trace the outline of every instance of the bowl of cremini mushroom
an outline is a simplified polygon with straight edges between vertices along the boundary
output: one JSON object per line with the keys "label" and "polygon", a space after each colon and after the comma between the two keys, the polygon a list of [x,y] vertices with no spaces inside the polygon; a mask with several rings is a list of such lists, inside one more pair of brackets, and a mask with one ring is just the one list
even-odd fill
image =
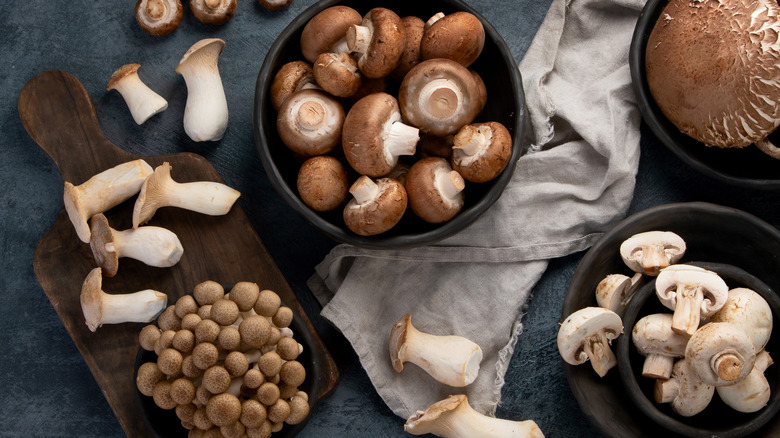
{"label": "bowl of cremini mushroom", "polygon": [[305,425],[318,394],[317,369],[314,365],[313,343],[304,325],[289,307],[285,306],[275,292],[261,289],[255,282],[239,282],[228,287],[213,281],[205,281],[195,286],[192,294],[184,295],[162,312],[155,323],[143,327],[139,334],[140,349],[136,361],[136,401],[149,428],[157,437],[198,436],[216,432],[218,436],[295,436]]}
{"label": "bowl of cremini mushroom", "polygon": [[[780,335],[772,330],[780,314],[776,255],[780,249],[780,230],[743,211],[708,203],[692,202],[656,206],[630,216],[606,233],[584,256],[572,278],[562,309],[558,346],[569,385],[580,406],[604,436],[612,437],[673,436],[704,437],[779,436],[780,418],[776,415],[780,406],[780,368],[773,364],[770,356],[780,345]],[[731,346],[714,346],[716,339],[732,339]],[[747,398],[740,387],[752,385],[753,389]],[[711,388],[692,394],[691,387],[703,389],[702,381]]]}
{"label": "bowl of cremini mushroom", "polygon": [[265,170],[277,192],[297,213],[332,239],[368,248],[405,248],[436,242],[463,229],[493,204],[510,180],[516,160],[521,156],[526,113],[522,85],[516,63],[500,34],[478,13],[460,0],[417,2],[347,1],[323,0],[300,14],[275,40],[258,75],[253,114],[255,140]]}

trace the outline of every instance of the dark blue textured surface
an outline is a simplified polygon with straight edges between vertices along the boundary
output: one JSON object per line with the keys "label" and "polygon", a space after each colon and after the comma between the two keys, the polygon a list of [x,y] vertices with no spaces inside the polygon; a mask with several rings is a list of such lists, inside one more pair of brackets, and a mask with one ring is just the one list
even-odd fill
{"label": "dark blue textured surface", "polygon": [[[249,0],[241,0],[235,18],[222,28],[200,24],[186,11],[181,27],[169,37],[152,37],[139,30],[133,18],[134,1],[102,2],[75,0],[67,2],[27,0],[22,7],[8,8],[0,20],[6,61],[0,65],[0,121],[3,133],[0,150],[0,212],[2,252],[0,283],[0,344],[4,347],[0,359],[0,437],[47,436],[116,437],[124,434],[96,383],[35,278],[31,263],[36,244],[53,222],[62,204],[62,181],[53,162],[29,139],[17,116],[16,100],[21,87],[35,75],[49,69],[67,70],[81,80],[92,97],[107,139],[134,154],[155,155],[187,151],[202,154],[213,163],[228,184],[243,192],[239,202],[316,325],[339,366],[343,378],[334,394],[319,404],[302,436],[310,437],[356,437],[407,436],[402,429],[403,420],[393,415],[380,400],[348,343],[318,317],[319,307],[304,284],[315,266],[333,245],[290,211],[272,189],[262,169],[252,136],[251,112],[256,74],[276,34],[313,1],[296,0],[287,11],[269,12]],[[535,290],[508,374],[499,416],[512,419],[534,419],[548,437],[585,437],[598,435],[582,415],[566,383],[555,344],[560,308],[570,278],[583,254],[576,254],[554,261]],[[729,187],[692,172],[643,129],[642,152],[637,188],[631,212],[667,202],[702,200],[744,209],[776,226],[780,224],[779,195]],[[219,61],[232,118],[225,138],[218,143],[196,144],[188,140],[180,124],[187,92],[181,77],[172,71],[182,54],[198,39],[218,36],[228,43]],[[473,0],[468,2],[488,19],[503,36],[519,62],[550,1]],[[140,77],[169,101],[169,108],[140,127],[134,124],[120,95],[105,91],[105,84],[115,68],[130,62],[141,63]]]}

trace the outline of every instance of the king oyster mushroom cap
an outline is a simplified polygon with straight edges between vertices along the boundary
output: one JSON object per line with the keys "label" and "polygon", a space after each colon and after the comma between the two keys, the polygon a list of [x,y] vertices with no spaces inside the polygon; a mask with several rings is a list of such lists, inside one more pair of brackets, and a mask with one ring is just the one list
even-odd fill
{"label": "king oyster mushroom cap", "polygon": [[203,23],[217,25],[222,25],[231,19],[235,13],[237,5],[237,0],[190,0],[190,8],[194,16]]}
{"label": "king oyster mushroom cap", "polygon": [[656,276],[664,268],[679,261],[685,253],[686,243],[680,236],[675,233],[667,231],[649,231],[636,234],[625,240],[620,246],[620,255],[626,265],[635,272],[639,272],[647,275]]}
{"label": "king oyster mushroom cap", "polygon": [[213,216],[223,215],[228,213],[239,196],[240,192],[224,184],[210,181],[197,181],[182,183],[176,182],[170,175],[171,167],[168,162],[164,162],[144,181],[135,203],[132,216],[133,228],[137,228],[151,219],[159,208],[166,207],[175,207]]}
{"label": "king oyster mushroom cap", "polygon": [[590,359],[591,364],[598,375],[602,377],[617,364],[616,358],[610,347],[612,340],[617,338],[623,331],[622,321],[619,315],[610,310],[598,307],[586,307],[569,315],[560,326],[557,337],[557,343],[558,349],[564,361],[571,365],[579,365]]}
{"label": "king oyster mushroom cap", "polygon": [[380,178],[375,181],[364,175],[355,180],[349,191],[354,196],[345,207],[343,213],[344,222],[349,229],[357,234],[367,236],[379,234],[387,231],[396,225],[402,218],[407,206],[408,201],[407,194],[403,186],[396,180],[389,178]]}
{"label": "king oyster mushroom cap", "polygon": [[421,55],[420,45],[424,31],[425,22],[417,16],[405,16],[400,19],[403,25],[405,37],[405,47],[400,59],[398,65],[390,74],[391,77],[400,83],[411,68],[418,64],[422,60]]}
{"label": "king oyster mushroom cap", "polygon": [[640,273],[636,273],[632,278],[622,274],[610,274],[600,281],[596,289],[596,301],[599,306],[613,311],[619,315],[622,315],[626,306],[636,291],[643,282],[644,276]]}
{"label": "king oyster mushroom cap", "polygon": [[447,438],[470,438],[474,437],[489,438],[544,438],[543,434],[534,420],[514,421],[492,417],[479,413],[470,406],[466,394],[453,395],[430,406],[424,411],[420,411],[408,418],[404,426],[404,430],[413,435],[421,435],[430,433]]}
{"label": "king oyster mushroom cap", "polygon": [[674,311],[672,327],[676,332],[690,336],[698,329],[701,318],[709,317],[722,308],[728,297],[728,286],[722,278],[715,272],[690,265],[679,264],[667,267],[660,272],[655,283],[656,293],[661,302],[668,308]]}
{"label": "king oyster mushroom cap", "polygon": [[439,382],[455,387],[463,387],[472,383],[477,377],[483,355],[481,348],[474,342],[462,336],[452,335],[435,335],[423,332],[413,326],[411,320],[411,314],[406,314],[395,323],[391,331],[389,341],[389,349],[392,366],[396,372],[402,372],[405,362],[413,363],[421,368]]}
{"label": "king oyster mushroom cap", "polygon": [[193,141],[216,141],[222,138],[227,128],[228,120],[228,106],[218,66],[219,56],[225,46],[225,42],[218,38],[202,39],[191,46],[181,59],[174,71],[183,76],[187,87],[187,97],[183,120],[184,130]]}
{"label": "king oyster mushroom cap", "polygon": [[730,407],[740,412],[749,413],[755,412],[767,405],[771,394],[771,387],[764,373],[765,371],[773,362],[768,352],[762,350],[756,357],[756,361],[752,370],[744,380],[729,386],[721,386],[716,388],[719,396]]}
{"label": "king oyster mushroom cap", "polygon": [[317,83],[322,89],[334,96],[339,97],[348,97],[354,95],[360,87],[362,82],[360,73],[355,59],[346,52],[335,53],[331,52],[327,52],[319,55],[316,59],[313,65],[313,73]]}
{"label": "king oyster mushroom cap", "polygon": [[117,90],[123,97],[129,109],[134,120],[138,125],[142,124],[152,116],[168,108],[168,103],[165,99],[148,87],[140,78],[137,72],[141,64],[133,63],[122,66],[113,73],[110,78],[106,88],[108,91],[113,90]]}
{"label": "king oyster mushroom cap", "polygon": [[480,55],[484,46],[485,38],[485,31],[481,22],[474,14],[464,11],[458,11],[438,18],[434,15],[425,29],[420,46],[422,54],[422,59],[444,58],[451,59],[466,67],[470,66]]}
{"label": "king oyster mushroom cap", "polygon": [[474,120],[480,111],[483,97],[474,74],[458,63],[448,59],[439,58],[422,61],[412,68],[404,78],[399,89],[398,98],[401,111],[405,119],[423,132],[441,136],[445,136],[457,132],[460,128]]}
{"label": "king oyster mushroom cap", "polygon": [[733,384],[745,379],[754,367],[757,351],[748,335],[742,329],[731,323],[719,322],[710,322],[699,328],[691,337],[686,347],[685,358],[694,374],[704,383],[715,386],[724,386]]}
{"label": "king oyster mushroom cap", "polygon": [[362,98],[351,107],[344,121],[341,140],[344,153],[352,168],[360,174],[375,177],[380,177],[389,173],[397,163],[399,156],[414,155],[419,137],[419,129],[403,123],[396,99],[392,95],[385,93],[372,93]]}
{"label": "king oyster mushroom cap", "polygon": [[363,18],[359,12],[349,6],[337,5],[322,10],[309,20],[302,31],[300,39],[301,52],[306,60],[313,63],[322,52],[329,52],[340,53],[347,50],[346,35],[347,30],[350,26],[360,24]]}
{"label": "king oyster mushroom cap", "polygon": [[683,359],[675,362],[670,379],[660,379],[656,380],[654,388],[654,398],[657,403],[670,403],[672,410],[681,416],[690,417],[699,413],[705,409],[711,401],[715,391],[715,387],[700,381],[691,370],[688,361]]}
{"label": "king oyster mushroom cap", "polygon": [[283,103],[277,116],[277,131],[283,143],[290,149],[297,154],[308,157],[328,153],[338,145],[342,135],[342,128],[345,121],[344,109],[337,100],[323,91],[311,89],[302,89],[291,94]]}
{"label": "king oyster mushroom cap", "polygon": [[105,324],[115,324],[129,322],[136,322],[147,323],[153,321],[167,306],[167,294],[149,289],[132,293],[116,294],[105,293],[102,289],[102,277],[101,268],[97,267],[88,274],[82,286],[80,300],[83,314],[88,328],[93,332]]}
{"label": "king oyster mushroom cap", "polygon": [[642,376],[651,378],[662,379],[670,378],[675,359],[684,357],[686,348],[689,338],[672,330],[672,315],[665,313],[647,315],[639,320],[632,329],[632,341],[638,352],[645,357],[642,372]]}
{"label": "king oyster mushroom cap", "polygon": [[66,211],[81,241],[89,243],[91,235],[88,223],[89,219],[96,214],[104,212],[126,200],[138,193],[147,177],[153,173],[152,167],[141,158],[114,166],[95,175],[85,182],[77,186],[65,180],[63,200]]}
{"label": "king oyster mushroom cap", "polygon": [[361,24],[352,24],[346,31],[347,49],[356,56],[359,69],[363,75],[369,78],[377,78],[389,75],[398,65],[405,48],[405,38],[404,27],[400,17],[390,9],[379,7],[370,10],[363,16]]}
{"label": "king oyster mushroom cap", "polygon": [[464,204],[465,196],[463,192],[465,188],[465,182],[460,174],[452,169],[446,159],[435,157],[427,157],[419,160],[412,165],[407,174],[405,185],[409,200],[409,206],[416,215],[425,221],[431,223],[441,223],[449,220],[459,213]]}
{"label": "king oyster mushroom cap", "polygon": [[138,260],[150,266],[161,267],[170,267],[178,263],[183,254],[183,248],[176,234],[171,231],[161,227],[148,226],[120,231],[113,229],[105,216],[101,213],[92,217],[90,221],[91,238],[90,245],[95,261],[102,268],[104,276],[113,277],[118,271],[119,258],[126,257]]}
{"label": "king oyster mushroom cap", "polygon": [[270,88],[270,94],[273,108],[278,112],[284,100],[296,91],[303,89],[318,89],[320,88],[315,79],[312,66],[307,61],[295,60],[284,64],[275,75]]}
{"label": "king oyster mushroom cap", "polygon": [[764,138],[780,124],[780,64],[777,59],[780,48],[780,8],[776,2],[765,0],[756,1],[740,0],[720,1],[709,0],[693,2],[671,2],[665,7],[657,24],[653,29],[648,39],[645,65],[649,89],[665,116],[683,132],[707,145],[722,147],[743,147]]}
{"label": "king oyster mushroom cap", "polygon": [[723,307],[710,318],[710,322],[728,322],[736,325],[743,329],[750,337],[757,351],[764,349],[771,335],[773,324],[773,317],[771,308],[765,299],[755,291],[748,288],[739,287],[729,291],[727,300]]}
{"label": "king oyster mushroom cap", "polygon": [[512,151],[512,138],[507,128],[499,122],[489,121],[489,122],[470,124],[463,126],[454,137],[453,151],[451,161],[452,167],[460,173],[464,179],[473,182],[485,182],[496,178],[508,165]]}
{"label": "king oyster mushroom cap", "polygon": [[183,7],[180,0],[138,0],[135,7],[135,17],[138,24],[144,31],[150,34],[158,36],[168,35],[178,28],[181,22],[183,15]]}

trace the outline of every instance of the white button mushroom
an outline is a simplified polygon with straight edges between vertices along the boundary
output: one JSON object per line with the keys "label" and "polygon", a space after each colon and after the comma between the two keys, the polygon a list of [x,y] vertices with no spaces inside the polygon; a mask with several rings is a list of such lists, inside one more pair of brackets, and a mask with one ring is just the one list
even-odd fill
{"label": "white button mushroom", "polygon": [[690,336],[698,329],[701,317],[709,317],[722,308],[728,296],[728,286],[722,278],[715,272],[690,265],[678,264],[663,269],[657,277],[655,286],[657,296],[666,307],[674,311],[672,327],[676,332]]}
{"label": "white button mushroom", "polygon": [[768,404],[771,393],[771,387],[764,373],[767,368],[774,363],[770,356],[766,351],[761,351],[756,357],[754,367],[745,379],[732,385],[716,387],[719,397],[730,407],[740,412],[750,413],[758,411]]}
{"label": "white button mushroom", "polygon": [[118,294],[107,294],[102,289],[102,277],[101,268],[93,268],[83,283],[80,298],[81,305],[86,324],[93,333],[101,326],[105,324],[116,324],[130,322],[147,323],[153,321],[167,306],[167,294],[149,289],[132,293]]}
{"label": "white button mushroom", "polygon": [[138,193],[147,177],[153,173],[152,167],[141,159],[120,164],[95,175],[85,182],[76,186],[66,180],[64,184],[64,206],[80,240],[86,243],[90,241],[91,234],[87,221],[96,214],[104,212],[126,200]]}
{"label": "white button mushroom", "polygon": [[632,278],[622,274],[610,274],[600,281],[596,289],[596,300],[599,306],[613,311],[620,315],[622,315],[628,303],[643,282],[643,275],[637,272]]}
{"label": "white button mushroom", "polygon": [[557,343],[558,349],[564,361],[571,365],[578,365],[590,360],[592,367],[601,378],[617,364],[617,359],[611,349],[611,341],[621,335],[623,331],[622,321],[619,315],[610,310],[598,307],[586,307],[571,314],[564,320],[559,329],[557,337]]}
{"label": "white button mushroom", "polygon": [[364,175],[355,180],[349,191],[355,197],[344,207],[343,218],[347,227],[356,234],[367,236],[384,233],[396,225],[402,218],[407,206],[408,200],[407,194],[404,188],[398,181],[388,178],[381,178],[375,181]]}
{"label": "white button mushroom", "polygon": [[207,24],[222,25],[231,19],[235,13],[237,6],[237,0],[190,0],[190,8],[194,16],[200,21]]}
{"label": "white button mushroom", "polygon": [[389,75],[398,65],[405,48],[405,37],[403,24],[400,17],[394,12],[386,8],[378,7],[370,10],[364,15],[360,25],[355,24],[348,28],[346,34],[347,47],[357,58],[358,67],[363,75],[369,78],[377,78]]}
{"label": "white button mushroom", "polygon": [[494,179],[507,167],[512,151],[512,139],[510,133],[504,125],[498,122],[490,121],[490,122],[471,124],[463,126],[453,138],[452,167],[462,175],[464,179],[473,182],[485,182]]}
{"label": "white button mushroom", "polygon": [[404,426],[404,430],[413,435],[421,435],[431,433],[446,438],[544,438],[543,434],[534,420],[514,421],[487,416],[476,411],[469,405],[467,395],[453,395],[430,406],[424,411],[420,411],[408,418]]}
{"label": "white button mushroom", "polygon": [[435,223],[447,222],[460,212],[464,204],[464,196],[465,182],[460,174],[452,169],[446,159],[434,157],[426,157],[413,164],[407,174],[405,185],[409,200],[409,206],[415,214],[426,222]]}
{"label": "white button mushroom", "polygon": [[135,7],[135,17],[139,27],[150,34],[158,36],[168,35],[178,28],[183,17],[183,7],[180,0],[138,0]]}
{"label": "white button mushroom", "polygon": [[657,276],[661,270],[680,260],[685,253],[686,247],[685,241],[675,233],[667,231],[650,231],[633,235],[622,243],[620,247],[620,255],[626,265],[635,272],[653,276]]}
{"label": "white button mushroom", "polygon": [[183,122],[185,132],[194,141],[216,141],[222,138],[227,128],[228,120],[228,106],[218,67],[218,58],[225,46],[225,42],[217,38],[200,40],[188,49],[183,56],[175,69],[176,73],[183,75],[188,91],[185,107]]}
{"label": "white button mushroom", "polygon": [[688,361],[683,359],[676,362],[674,365],[671,378],[667,379],[660,379],[656,380],[654,390],[654,398],[657,403],[669,403],[673,411],[682,416],[686,417],[690,417],[699,413],[705,409],[711,401],[715,391],[715,387],[711,385],[701,382],[690,369]]}
{"label": "white button mushroom", "polygon": [[402,372],[405,362],[413,363],[420,367],[439,382],[455,387],[463,387],[472,383],[477,377],[483,354],[481,348],[474,342],[462,336],[452,335],[435,335],[422,332],[413,326],[411,320],[411,314],[406,314],[395,323],[391,331],[389,341],[389,349],[392,366],[396,372]]}
{"label": "white button mushroom", "polygon": [[750,337],[757,351],[762,350],[766,345],[770,337],[773,326],[773,317],[771,308],[765,299],[758,293],[750,289],[740,287],[729,291],[727,300],[723,307],[710,318],[710,322],[728,322],[736,325],[744,330]]}
{"label": "white button mushroom", "polygon": [[363,21],[360,13],[351,7],[340,5],[336,5],[324,9],[318,13],[307,22],[302,31],[300,39],[301,51],[305,59],[312,63],[321,53],[328,52],[339,53],[347,51],[346,34],[348,28],[353,25],[359,25]]}
{"label": "white button mushroom", "polygon": [[484,46],[485,38],[485,32],[482,23],[475,15],[465,11],[458,11],[447,15],[431,17],[423,35],[421,45],[422,59],[444,58],[451,59],[466,67],[472,64],[480,55]]}
{"label": "white button mushroom", "polygon": [[645,357],[642,373],[644,377],[660,379],[666,379],[670,378],[675,359],[684,357],[687,344],[689,340],[688,336],[680,335],[672,330],[672,314],[663,313],[647,315],[639,320],[632,330],[632,341],[638,352]]}
{"label": "white button mushroom", "polygon": [[757,351],[748,335],[742,329],[731,323],[719,322],[710,322],[699,328],[691,337],[686,347],[685,359],[698,379],[709,385],[718,386],[730,385],[743,380],[751,371],[755,363]]}
{"label": "white button mushroom", "polygon": [[168,108],[168,103],[165,99],[155,92],[144,83],[143,83],[138,75],[138,70],[141,64],[134,63],[124,65],[115,71],[110,78],[106,88],[108,91],[113,90],[117,90],[123,97],[129,109],[134,120],[138,125],[142,124],[152,116]]}
{"label": "white button mushroom", "polygon": [[338,145],[342,135],[342,129],[345,119],[344,109],[336,99],[322,91],[311,89],[302,89],[291,94],[281,105],[277,118],[277,130],[281,140],[289,149],[298,154],[306,157],[325,154],[331,151]]}
{"label": "white button mushroom", "polygon": [[222,183],[207,181],[199,181],[180,183],[173,180],[170,175],[171,167],[167,161],[154,170],[153,174],[144,181],[135,203],[133,211],[133,228],[137,228],[151,219],[160,207],[176,207],[208,215],[216,216],[227,214],[241,193]]}

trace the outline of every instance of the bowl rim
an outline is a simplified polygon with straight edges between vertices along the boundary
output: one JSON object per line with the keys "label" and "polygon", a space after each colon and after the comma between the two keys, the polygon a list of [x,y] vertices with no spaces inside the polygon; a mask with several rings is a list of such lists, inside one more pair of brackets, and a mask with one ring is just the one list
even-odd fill
{"label": "bowl rim", "polygon": [[[693,155],[674,138],[667,127],[674,125],[662,114],[650,92],[646,77],[644,73],[645,57],[645,48],[650,34],[658,17],[669,0],[648,0],[643,9],[636,24],[629,49],[629,64],[633,87],[641,114],[646,123],[659,140],[681,160],[698,172],[719,181],[732,185],[745,188],[764,190],[780,190],[780,178],[776,179],[758,178],[754,179],[740,177],[715,169]],[[690,141],[697,142],[692,137]],[[698,143],[704,148],[704,144]]]}
{"label": "bowl rim", "polygon": [[282,54],[283,44],[317,13],[323,9],[343,2],[343,0],[320,0],[298,15],[277,37],[267,53],[258,75],[256,83],[252,117],[255,146],[259,151],[263,167],[274,189],[299,216],[333,240],[369,249],[406,249],[438,242],[464,229],[473,222],[499,198],[510,181],[515,170],[517,162],[524,151],[523,144],[527,126],[527,109],[520,71],[507,44],[495,28],[478,12],[460,0],[440,0],[449,7],[473,13],[482,23],[486,34],[496,46],[500,55],[506,64],[516,68],[508,68],[510,82],[516,91],[513,95],[515,110],[514,118],[512,154],[508,165],[500,175],[492,181],[493,186],[475,203],[462,211],[450,221],[440,224],[436,228],[424,232],[387,236],[381,234],[374,236],[361,236],[336,226],[318,214],[304,203],[293,189],[285,183],[282,173],[271,156],[267,139],[259,121],[266,116],[268,108],[265,97],[271,82],[262,79],[271,77],[274,61]]}

